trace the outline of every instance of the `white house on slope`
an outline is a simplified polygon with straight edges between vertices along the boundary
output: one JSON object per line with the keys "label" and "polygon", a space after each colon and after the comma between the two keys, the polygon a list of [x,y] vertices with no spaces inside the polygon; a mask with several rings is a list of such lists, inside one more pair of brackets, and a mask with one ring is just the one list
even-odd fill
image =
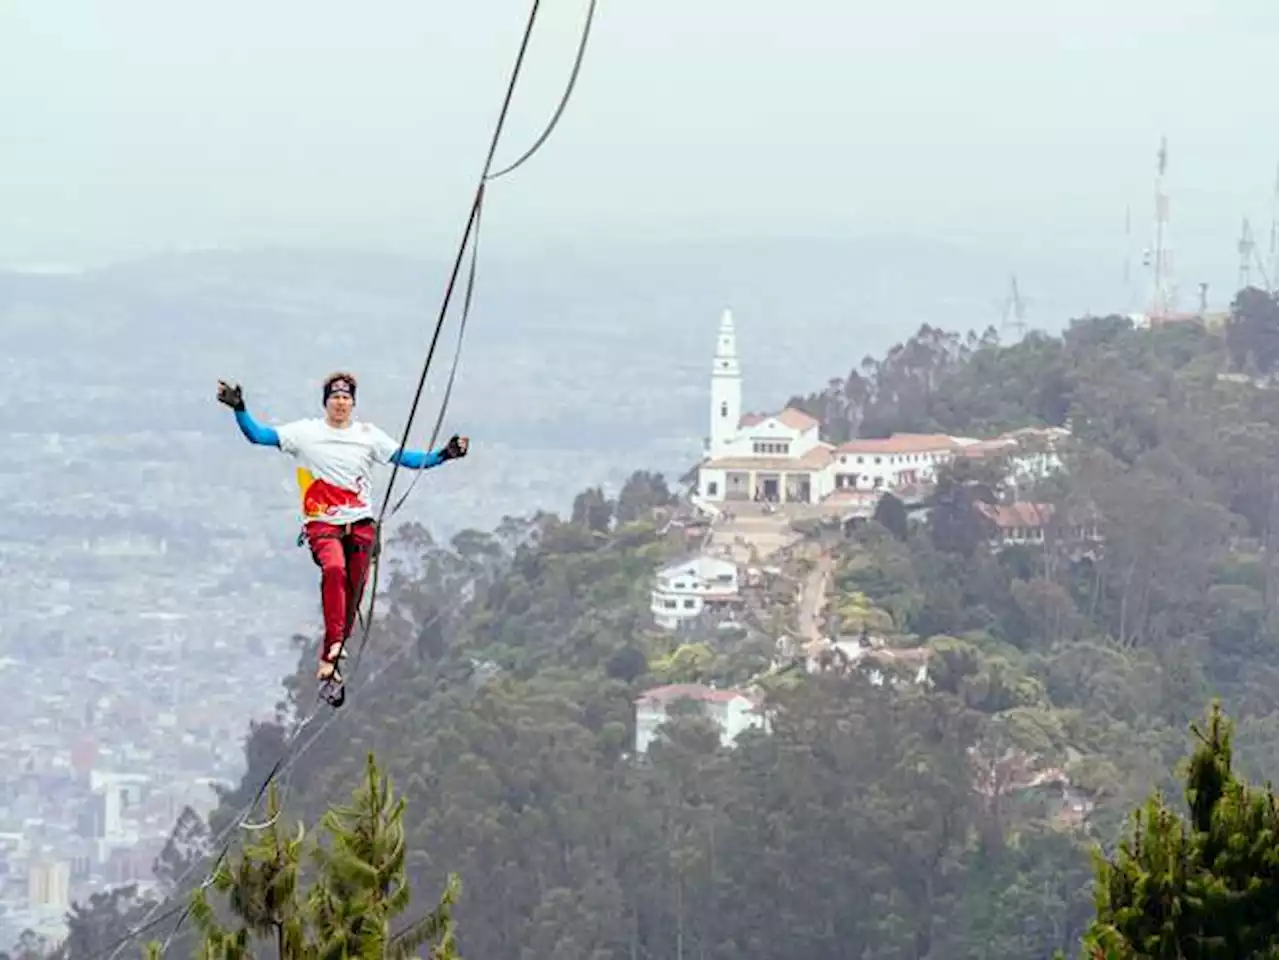
{"label": "white house on slope", "polygon": [[1008,466],[1007,482],[1016,488],[1025,487],[1064,468],[1061,456],[1063,446],[1071,437],[1070,431],[1062,427],[1026,427],[969,446],[963,452],[963,456],[980,458],[1001,456],[1007,458]]}
{"label": "white house on slope", "polygon": [[855,439],[839,445],[835,450],[833,466],[833,486],[835,490],[879,491],[920,484],[930,484],[935,480],[938,466],[949,462],[963,449],[979,441],[945,435],[894,434],[887,438]]}
{"label": "white house on slope", "polygon": [[659,627],[674,630],[692,621],[709,609],[723,609],[737,604],[739,600],[739,579],[737,565],[730,561],[704,554],[696,554],[660,569],[655,576],[651,597],[651,609],[655,622]]}
{"label": "white house on slope", "polygon": [[643,755],[658,736],[658,728],[670,718],[669,708],[675,703],[692,700],[700,703],[703,713],[720,727],[722,744],[730,747],[741,733],[750,728],[769,730],[768,718],[758,700],[740,690],[721,690],[701,684],[673,684],[644,691],[635,701],[636,721],[634,748],[637,756]]}
{"label": "white house on slope", "polygon": [[938,467],[960,458],[1007,457],[1009,473],[1006,481],[1016,486],[1028,483],[1063,468],[1059,454],[1062,442],[1071,435],[1069,431],[1058,427],[1027,427],[987,440],[944,435],[894,434],[887,438],[851,440],[836,447],[833,465],[835,490],[893,490],[904,486],[927,485],[936,481]]}
{"label": "white house on slope", "polygon": [[710,431],[704,448],[705,458],[698,468],[698,495],[709,502],[758,501],[816,503],[830,493],[832,446],[819,439],[819,421],[803,411],[789,408],[775,414],[742,413],[742,376],[736,349],[736,334],[731,311],[725,310],[721,319],[713,363],[710,396]]}

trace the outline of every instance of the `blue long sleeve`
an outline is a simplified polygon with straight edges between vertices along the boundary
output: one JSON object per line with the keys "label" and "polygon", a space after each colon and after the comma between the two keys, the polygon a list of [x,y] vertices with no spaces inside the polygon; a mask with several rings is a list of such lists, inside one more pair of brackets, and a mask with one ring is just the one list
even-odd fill
{"label": "blue long sleeve", "polygon": [[[253,444],[280,447],[280,438],[276,429],[259,423],[245,410],[237,410],[235,414],[236,421],[243,435]],[[390,459],[409,469],[428,469],[439,465],[445,461],[444,450],[440,450],[429,452],[411,449],[397,450]]]}
{"label": "blue long sleeve", "polygon": [[243,435],[253,444],[280,447],[280,440],[277,431],[272,427],[260,424],[244,409],[235,411],[235,419]]}
{"label": "blue long sleeve", "polygon": [[444,462],[443,449],[431,452],[409,449],[401,449],[392,455],[391,461],[409,469],[428,469],[439,465]]}

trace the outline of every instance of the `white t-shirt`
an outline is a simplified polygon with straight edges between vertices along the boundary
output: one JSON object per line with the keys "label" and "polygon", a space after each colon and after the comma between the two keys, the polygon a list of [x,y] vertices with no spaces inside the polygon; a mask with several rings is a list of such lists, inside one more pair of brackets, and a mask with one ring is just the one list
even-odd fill
{"label": "white t-shirt", "polygon": [[341,525],[372,517],[374,513],[371,502],[374,463],[388,464],[399,447],[398,442],[374,425],[355,421],[345,428],[334,428],[322,419],[305,419],[275,427],[282,452],[293,456],[299,463],[297,474],[301,497],[304,522],[317,521]]}

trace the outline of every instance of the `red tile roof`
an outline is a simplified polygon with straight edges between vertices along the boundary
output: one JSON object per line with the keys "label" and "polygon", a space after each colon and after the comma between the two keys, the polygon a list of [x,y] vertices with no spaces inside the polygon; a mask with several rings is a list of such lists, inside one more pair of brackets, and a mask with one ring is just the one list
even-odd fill
{"label": "red tile roof", "polygon": [[787,407],[776,418],[785,425],[798,431],[805,432],[820,425],[818,420],[805,412],[795,408]]}
{"label": "red tile roof", "polygon": [[997,527],[1003,530],[1020,527],[1027,528],[1036,528],[1044,526],[1053,517],[1054,509],[1052,504],[1035,503],[1024,501],[1019,501],[1009,505],[994,505],[983,503],[975,504],[978,511],[994,522]]}
{"label": "red tile roof", "polygon": [[668,703],[684,700],[698,700],[704,702],[729,702],[740,698],[753,699],[742,691],[731,689],[717,689],[701,684],[688,683],[667,685],[646,690],[635,699],[637,703],[649,702]]}
{"label": "red tile roof", "polygon": [[842,453],[867,454],[891,454],[933,452],[947,452],[962,449],[963,445],[952,437],[945,435],[928,435],[896,433],[887,438],[854,439],[838,446],[837,452]]}
{"label": "red tile roof", "polygon": [[740,418],[739,428],[750,428],[770,419],[775,419],[784,425],[802,433],[819,426],[819,421],[805,412],[795,408],[788,407],[776,414],[756,413],[747,413]]}
{"label": "red tile roof", "polygon": [[831,462],[833,448],[823,443],[799,457],[759,456],[737,456],[714,458],[701,465],[708,469],[747,470],[759,470],[777,472],[800,472],[820,470],[824,468]]}

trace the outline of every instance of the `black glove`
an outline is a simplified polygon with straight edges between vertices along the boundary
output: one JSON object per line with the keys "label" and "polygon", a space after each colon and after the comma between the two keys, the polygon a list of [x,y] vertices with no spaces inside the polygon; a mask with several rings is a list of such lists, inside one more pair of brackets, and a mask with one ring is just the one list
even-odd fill
{"label": "black glove", "polygon": [[231,384],[219,379],[218,383],[217,400],[237,411],[245,410],[241,387],[237,384]]}
{"label": "black glove", "polygon": [[444,459],[449,460],[465,457],[469,446],[469,438],[459,436],[455,434],[450,439],[444,448],[443,453]]}

